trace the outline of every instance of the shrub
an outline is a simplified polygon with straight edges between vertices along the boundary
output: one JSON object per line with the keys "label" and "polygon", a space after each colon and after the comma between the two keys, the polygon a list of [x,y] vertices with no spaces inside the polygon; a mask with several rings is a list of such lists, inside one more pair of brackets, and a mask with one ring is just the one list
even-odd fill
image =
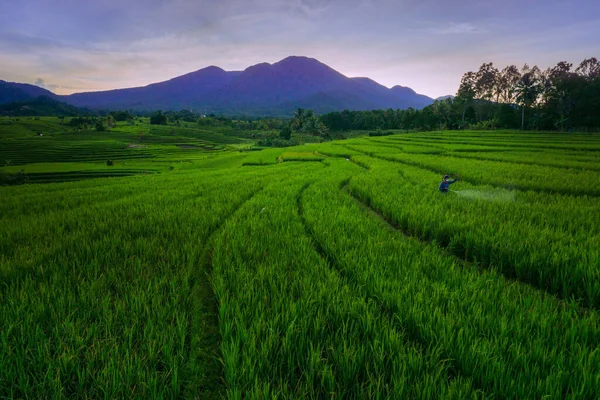
{"label": "shrub", "polygon": [[292,131],[289,125],[286,125],[280,130],[279,137],[284,140],[290,140],[292,133]]}
{"label": "shrub", "polygon": [[369,136],[372,137],[387,136],[392,135],[396,132],[390,131],[384,131],[380,129],[379,129],[376,131],[369,132]]}
{"label": "shrub", "polygon": [[26,183],[28,179],[27,175],[23,169],[18,172],[13,174],[9,173],[0,172],[0,186],[17,185]]}

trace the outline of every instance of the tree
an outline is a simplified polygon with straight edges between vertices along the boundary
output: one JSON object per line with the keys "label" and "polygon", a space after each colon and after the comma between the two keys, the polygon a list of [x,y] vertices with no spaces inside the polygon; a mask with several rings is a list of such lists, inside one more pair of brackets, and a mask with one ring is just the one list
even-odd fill
{"label": "tree", "polygon": [[304,125],[306,121],[312,118],[313,114],[312,110],[306,110],[299,108],[294,114],[293,118],[290,125],[292,130],[293,131],[299,134],[300,139],[299,141],[301,145],[302,140],[302,136]]}
{"label": "tree", "polygon": [[467,107],[471,105],[476,94],[476,87],[477,77],[474,72],[468,72],[463,75],[459,89],[456,96],[456,100],[463,105],[462,122],[462,127],[466,126],[465,125],[465,118]]}
{"label": "tree", "polygon": [[109,114],[114,117],[115,121],[123,122],[128,120],[133,119],[133,117],[130,112],[128,110],[124,111],[114,111]]}
{"label": "tree", "polygon": [[167,116],[162,113],[160,110],[156,112],[150,117],[150,124],[155,125],[166,125],[167,123]]}
{"label": "tree", "polygon": [[328,134],[328,130],[318,117],[312,115],[306,119],[304,123],[301,131],[306,134],[314,136],[320,136],[324,137]]}
{"label": "tree", "polygon": [[292,130],[289,124],[287,124],[280,130],[279,137],[285,140],[290,140],[292,132]]}
{"label": "tree", "polygon": [[476,75],[476,79],[475,88],[477,92],[477,97],[484,99],[491,99],[493,95],[493,91],[497,81],[497,77],[499,73],[498,69],[493,66],[493,63],[485,63],[481,65],[479,70]]}
{"label": "tree", "polygon": [[451,111],[451,99],[446,99],[442,100],[437,100],[432,104],[433,114],[437,116],[439,123],[440,130],[442,130],[444,125],[446,125]]}
{"label": "tree", "polygon": [[476,75],[475,89],[476,93],[475,97],[483,101],[478,103],[480,109],[479,118],[481,120],[488,116],[483,114],[485,110],[490,111],[488,106],[495,93],[495,88],[497,85],[499,73],[498,69],[493,66],[493,63],[489,63],[485,63],[481,65],[479,70]]}
{"label": "tree", "polygon": [[515,96],[517,83],[518,83],[521,77],[521,74],[518,68],[514,64],[506,67],[501,71],[500,76],[497,83],[497,102],[501,101],[505,103],[513,103],[516,101]]}
{"label": "tree", "polygon": [[103,132],[107,130],[107,129],[102,119],[97,119],[95,125],[95,130],[101,132]]}
{"label": "tree", "polygon": [[519,126],[519,114],[517,110],[515,110],[515,106],[511,104],[500,104],[497,116],[498,116],[498,126],[501,128],[510,129],[515,128]]}
{"label": "tree", "polygon": [[293,118],[291,122],[291,129],[296,132],[301,130],[302,129],[306,114],[307,114],[303,108],[298,108],[296,112],[294,112]]}
{"label": "tree", "polygon": [[574,107],[581,87],[585,85],[585,77],[571,71],[572,64],[565,61],[561,61],[554,67],[546,71],[544,83],[544,96],[548,110],[556,111],[555,126],[565,130],[565,123],[570,119],[570,114]]}
{"label": "tree", "polygon": [[591,81],[600,77],[600,62],[595,57],[591,57],[593,58],[586,59],[581,63],[575,71],[578,74],[584,77],[586,80]]}
{"label": "tree", "polygon": [[522,75],[516,86],[517,100],[518,104],[522,106],[522,114],[521,129],[524,130],[525,108],[529,107],[537,101],[539,90],[539,69],[536,65],[531,69],[526,63],[522,70]]}
{"label": "tree", "polygon": [[114,117],[110,114],[106,117],[106,125],[108,129],[109,130],[115,127],[116,126],[116,122]]}

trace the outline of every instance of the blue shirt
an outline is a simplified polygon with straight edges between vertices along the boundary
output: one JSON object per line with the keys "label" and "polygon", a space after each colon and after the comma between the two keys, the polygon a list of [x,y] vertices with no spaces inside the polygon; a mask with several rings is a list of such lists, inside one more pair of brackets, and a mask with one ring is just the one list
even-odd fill
{"label": "blue shirt", "polygon": [[447,192],[449,190],[449,186],[454,183],[457,182],[457,179],[452,180],[454,181],[442,181],[439,186],[439,190],[443,192]]}

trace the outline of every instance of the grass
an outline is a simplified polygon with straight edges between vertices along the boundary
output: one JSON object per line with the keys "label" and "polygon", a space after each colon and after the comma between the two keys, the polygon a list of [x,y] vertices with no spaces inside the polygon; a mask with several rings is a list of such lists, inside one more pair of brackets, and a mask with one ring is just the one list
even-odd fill
{"label": "grass", "polygon": [[[353,284],[354,290],[381,303],[381,309],[399,317],[399,326],[415,341],[429,347],[434,343],[440,347],[435,349],[459,378],[468,379],[479,392],[503,398],[522,398],[543,397],[551,394],[568,398],[573,387],[581,387],[578,397],[593,397],[600,387],[583,377],[596,375],[598,356],[594,351],[598,336],[597,314],[581,315],[574,309],[562,308],[557,300],[527,285],[512,282],[495,271],[481,271],[475,266],[450,256],[435,243],[425,243],[394,225],[362,203],[353,199],[352,189],[346,190],[348,175],[338,174],[309,187],[303,198],[306,219],[314,236],[326,253]],[[575,372],[569,377],[553,367],[561,363],[569,364],[568,370]],[[372,174],[363,173],[357,187],[372,178]],[[524,357],[525,348],[537,349]],[[349,179],[350,188],[357,175]],[[571,343],[572,336],[580,337]],[[529,363],[540,367],[530,368]]]}
{"label": "grass", "polygon": [[[502,162],[485,159],[466,159],[460,156],[442,154],[436,155],[403,153],[398,151],[385,153],[378,151],[380,146],[349,146],[350,148],[371,156],[408,165],[412,165],[433,171],[439,175],[450,173],[459,174],[464,180],[474,184],[490,185],[510,189],[530,190],[543,191],[560,194],[599,196],[600,190],[594,183],[597,179],[597,169],[563,169],[564,165],[557,162],[543,165],[532,163]],[[598,164],[591,163],[592,168]]]}
{"label": "grass", "polygon": [[[397,164],[364,157],[361,161],[379,173],[372,177],[353,180],[349,188],[358,198],[376,208],[398,225],[422,238],[439,243],[461,258],[488,266],[492,266],[508,276],[528,282],[564,298],[576,297],[588,306],[597,307],[600,303],[600,293],[598,285],[600,274],[600,253],[597,245],[599,230],[592,225],[597,213],[597,198],[592,199],[533,192],[510,191],[511,196],[498,196],[498,201],[485,193],[497,193],[497,189],[488,186],[460,184],[460,190],[475,191],[483,195],[478,198],[465,198],[452,194],[441,198],[435,189],[422,184],[434,180],[438,174],[417,168],[405,167],[395,168]],[[385,186],[389,182],[395,182],[393,187]]]}
{"label": "grass", "polygon": [[525,152],[503,153],[486,153],[488,154],[466,152],[453,154],[454,157],[469,158],[471,159],[500,161],[504,163],[527,164],[574,169],[593,171],[599,171],[598,160],[598,156],[591,156],[587,154],[576,153],[555,152],[549,152]]}
{"label": "grass", "polygon": [[[246,151],[252,142],[240,132],[210,131],[185,125],[154,128],[139,142],[138,126],[119,126],[110,132],[70,132],[57,118],[0,119],[0,152],[16,161],[0,168],[5,177],[23,170],[25,185],[0,186],[0,398],[431,398],[460,399],[505,398],[591,399],[600,397],[600,226],[600,202],[595,183],[600,161],[599,137],[587,134],[524,134],[517,132],[431,132],[308,144],[291,148]],[[441,173],[458,172],[462,178],[447,195],[437,191]],[[42,125],[47,130],[43,137],[31,137]],[[115,165],[105,165],[111,155]]]}
{"label": "grass", "polygon": [[435,394],[459,398],[472,392],[469,380],[454,379],[448,384],[449,369],[436,351],[424,353],[422,349],[409,341],[397,327],[393,315],[380,313],[376,303],[369,301],[351,287],[340,272],[330,267],[326,259],[319,254],[303,225],[299,197],[310,182],[310,168],[298,166],[298,177],[288,181],[284,188],[273,183],[246,204],[225,226],[217,238],[212,260],[215,291],[220,305],[222,344],[225,380],[231,383],[227,394],[229,398],[318,397],[324,395],[345,397],[368,398],[375,396],[426,397]]}
{"label": "grass", "polygon": [[281,162],[292,161],[321,161],[325,159],[325,157],[317,152],[296,151],[294,152],[284,152],[280,157]]}

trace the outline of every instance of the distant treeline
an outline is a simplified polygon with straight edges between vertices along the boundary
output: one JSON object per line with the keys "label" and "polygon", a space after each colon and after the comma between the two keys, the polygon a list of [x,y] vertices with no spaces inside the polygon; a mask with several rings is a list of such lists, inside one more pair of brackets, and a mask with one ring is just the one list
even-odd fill
{"label": "distant treeline", "polygon": [[491,63],[484,63],[477,72],[468,72],[463,76],[456,97],[437,101],[421,110],[408,109],[404,110],[346,111],[329,113],[319,117],[325,125],[331,131],[390,129],[421,130],[454,129],[488,129],[501,128],[514,129],[600,131],[600,62],[595,58],[590,58],[583,61],[577,68],[573,69],[573,64],[563,61],[545,71],[526,65],[520,69],[512,65],[499,70]]}
{"label": "distant treeline", "polygon": [[214,114],[203,115],[192,112],[188,110],[183,110],[179,111],[156,111],[150,115],[150,124],[162,125],[171,124],[178,125],[183,122],[196,123],[202,127],[222,127],[235,129],[252,131],[257,130],[278,130],[284,125],[286,120],[282,118],[264,118],[232,117],[218,116]]}

